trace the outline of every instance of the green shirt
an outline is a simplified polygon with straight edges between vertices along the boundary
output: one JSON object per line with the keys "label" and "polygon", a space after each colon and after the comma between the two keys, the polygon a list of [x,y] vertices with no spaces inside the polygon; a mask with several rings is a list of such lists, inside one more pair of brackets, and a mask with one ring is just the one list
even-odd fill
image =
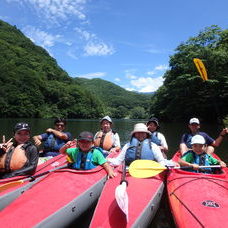
{"label": "green shirt", "polygon": [[[189,163],[193,164],[195,160],[194,157],[193,153],[195,152],[191,151],[191,153],[188,153],[188,152],[181,157],[181,159]],[[219,161],[213,157],[211,155],[207,154],[208,158],[208,161],[210,165],[214,165],[219,164]]]}
{"label": "green shirt", "polygon": [[[104,157],[100,150],[96,149],[94,149],[93,152],[92,161],[94,164],[95,165],[102,165],[108,161],[104,158]],[[66,151],[68,155],[72,160],[74,162],[78,161],[77,160],[77,157],[79,153],[79,152],[83,152],[79,149],[81,148],[76,147],[78,148],[68,148]]]}

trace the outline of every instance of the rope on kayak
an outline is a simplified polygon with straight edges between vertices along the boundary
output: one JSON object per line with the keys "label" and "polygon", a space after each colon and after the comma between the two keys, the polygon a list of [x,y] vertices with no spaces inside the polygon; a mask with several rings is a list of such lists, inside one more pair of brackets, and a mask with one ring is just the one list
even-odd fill
{"label": "rope on kayak", "polygon": [[204,228],[205,227],[196,216],[187,206],[187,205],[184,204],[183,201],[182,202],[179,198],[175,193],[171,193],[170,195],[174,195],[176,198],[185,208],[192,216],[200,225],[202,228]]}
{"label": "rope on kayak", "polygon": [[[222,187],[227,190],[228,190],[228,188],[227,188],[216,182],[215,181],[225,182],[228,183],[228,181],[215,178],[205,177],[198,177],[196,178],[195,178],[184,183],[179,186],[174,190],[172,191],[174,192],[183,186],[191,182],[196,181],[202,179],[207,180],[216,184]],[[175,178],[170,181],[169,182],[169,183],[174,180],[186,178],[194,178],[192,177],[181,177],[179,178]]]}

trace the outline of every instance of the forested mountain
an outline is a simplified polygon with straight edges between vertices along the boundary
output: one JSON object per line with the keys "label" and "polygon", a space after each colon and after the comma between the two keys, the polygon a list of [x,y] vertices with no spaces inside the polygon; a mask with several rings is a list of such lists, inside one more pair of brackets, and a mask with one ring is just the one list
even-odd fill
{"label": "forested mountain", "polygon": [[152,94],[146,94],[127,91],[121,87],[114,84],[110,82],[100,79],[90,79],[92,80],[81,78],[75,78],[75,81],[80,85],[88,89],[90,92],[99,97],[105,105],[109,107],[109,112],[114,114],[117,118],[122,118],[128,116],[138,118],[148,117],[147,114],[150,106],[149,105],[151,98]]}
{"label": "forested mountain", "polygon": [[[157,116],[167,121],[187,120],[191,117],[196,116],[205,121],[215,121],[219,118],[223,118],[228,115],[228,34],[228,30],[223,30],[217,26],[211,26],[200,32],[198,36],[189,38],[186,42],[179,45],[176,49],[176,53],[170,57],[170,69],[164,74],[165,80],[163,86],[159,88],[151,103],[151,111]],[[203,61],[208,73],[208,80],[203,82],[193,62],[193,58],[198,58]]]}
{"label": "forested mountain", "polygon": [[[24,36],[22,32],[15,27],[10,25],[0,19],[0,82],[2,86],[0,93],[0,117],[33,117],[48,118],[56,116],[63,116],[69,118],[97,118],[107,114],[117,118],[130,117],[138,118],[147,116],[146,109],[148,105],[150,96],[127,91],[113,84],[103,80],[98,79],[90,80],[77,79],[72,78],[62,69],[58,65],[55,59],[50,56],[44,49],[34,44],[31,40]],[[96,90],[99,86],[99,91]],[[104,100],[104,93],[106,98]]]}

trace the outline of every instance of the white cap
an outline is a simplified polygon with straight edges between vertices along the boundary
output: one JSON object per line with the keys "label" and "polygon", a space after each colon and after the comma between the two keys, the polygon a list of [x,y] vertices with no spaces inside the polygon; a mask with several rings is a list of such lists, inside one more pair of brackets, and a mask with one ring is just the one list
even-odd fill
{"label": "white cap", "polygon": [[189,122],[189,124],[194,124],[192,123],[200,124],[200,122],[198,118],[191,118]]}
{"label": "white cap", "polygon": [[131,133],[131,135],[132,135],[137,132],[143,132],[148,134],[151,135],[151,133],[147,128],[147,126],[143,123],[138,123],[134,125],[134,129]]}
{"label": "white cap", "polygon": [[111,124],[112,122],[112,121],[110,117],[108,116],[103,117],[100,121],[100,123],[104,120],[106,120],[110,122]]}
{"label": "white cap", "polygon": [[191,144],[203,144],[204,145],[205,144],[205,140],[203,136],[199,135],[194,135],[196,136],[193,136],[191,140]]}

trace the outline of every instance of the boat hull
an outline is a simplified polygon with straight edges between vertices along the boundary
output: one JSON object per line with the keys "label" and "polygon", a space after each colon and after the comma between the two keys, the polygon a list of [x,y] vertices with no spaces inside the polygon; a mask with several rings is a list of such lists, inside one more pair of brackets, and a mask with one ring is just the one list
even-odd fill
{"label": "boat hull", "polygon": [[186,228],[195,227],[193,228],[204,227],[212,228],[217,227],[223,227],[227,223],[228,205],[228,169],[224,167],[223,173],[219,174],[206,174],[189,172],[181,170],[173,170],[168,174],[167,181],[167,189],[170,206],[177,227]]}

